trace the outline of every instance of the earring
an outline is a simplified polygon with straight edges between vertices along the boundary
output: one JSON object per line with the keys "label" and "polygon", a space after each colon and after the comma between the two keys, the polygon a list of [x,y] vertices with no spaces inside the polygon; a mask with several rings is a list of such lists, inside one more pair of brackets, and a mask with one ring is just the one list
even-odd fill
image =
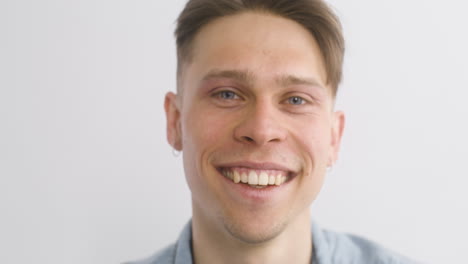
{"label": "earring", "polygon": [[329,165],[328,167],[327,165],[326,171],[329,175],[333,170],[333,165]]}
{"label": "earring", "polygon": [[178,157],[179,157],[181,152],[177,150],[174,148],[173,147],[172,152],[173,156],[177,158]]}

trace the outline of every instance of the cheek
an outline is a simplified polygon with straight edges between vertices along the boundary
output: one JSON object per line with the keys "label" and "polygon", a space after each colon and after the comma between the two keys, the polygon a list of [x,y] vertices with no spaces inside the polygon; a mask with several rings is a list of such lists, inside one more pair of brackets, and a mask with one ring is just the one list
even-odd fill
{"label": "cheek", "polygon": [[292,140],[296,142],[297,152],[302,157],[304,173],[302,177],[298,179],[298,193],[300,193],[299,199],[302,201],[298,204],[308,205],[316,198],[321,189],[323,184],[330,151],[330,130],[325,121],[318,119],[309,119],[308,122],[303,122],[301,126],[297,126]]}
{"label": "cheek", "polygon": [[310,192],[309,199],[310,197],[313,201],[317,195],[320,191],[323,184],[330,152],[330,146],[331,138],[330,129],[326,122],[321,122],[318,124],[316,124],[309,129],[309,136],[305,143],[309,159],[310,172],[306,180]]}
{"label": "cheek", "polygon": [[331,132],[329,124],[326,120],[311,118],[307,120],[303,120],[302,122],[297,122],[292,130],[292,136],[297,144],[302,148],[306,155],[313,159],[319,158],[319,157],[328,152],[330,146],[331,140]]}
{"label": "cheek", "polygon": [[212,153],[214,153],[218,147],[226,143],[230,134],[228,125],[225,120],[227,119],[212,113],[206,113],[202,107],[194,107],[186,112],[182,118],[183,152],[186,177],[191,185],[190,181],[199,180],[209,174],[210,164],[212,158]]}
{"label": "cheek", "polygon": [[213,147],[218,143],[221,142],[222,138],[226,138],[229,134],[227,125],[223,119],[219,118],[212,114],[205,114],[197,112],[192,113],[187,115],[187,117],[184,121],[182,130],[183,132],[184,148],[185,151],[185,146],[191,150],[196,152],[205,151]]}
{"label": "cheek", "polygon": [[187,183],[191,191],[193,200],[196,204],[205,208],[218,208],[217,201],[220,201],[218,181],[212,179],[219,176],[210,163],[221,146],[225,146],[229,136],[229,129],[222,118],[216,118],[216,115],[208,114],[200,110],[194,110],[183,118],[182,132],[183,130],[183,156],[185,175]]}

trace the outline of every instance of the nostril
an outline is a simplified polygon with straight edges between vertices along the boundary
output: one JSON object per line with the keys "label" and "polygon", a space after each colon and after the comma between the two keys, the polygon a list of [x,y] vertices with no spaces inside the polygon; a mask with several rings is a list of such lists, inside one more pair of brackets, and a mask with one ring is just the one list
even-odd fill
{"label": "nostril", "polygon": [[242,138],[246,141],[250,142],[254,142],[254,141],[251,137],[245,136]]}

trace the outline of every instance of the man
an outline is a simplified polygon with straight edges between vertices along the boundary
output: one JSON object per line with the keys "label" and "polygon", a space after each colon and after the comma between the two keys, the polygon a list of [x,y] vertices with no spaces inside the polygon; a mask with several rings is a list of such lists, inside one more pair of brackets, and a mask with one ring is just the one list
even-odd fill
{"label": "man", "polygon": [[178,81],[177,94],[168,93],[165,99],[168,140],[175,150],[182,151],[186,178],[192,194],[193,216],[176,243],[147,259],[136,263],[300,263],[411,263],[404,258],[391,253],[371,242],[357,237],[326,231],[311,223],[310,206],[321,189],[326,171],[336,162],[345,122],[344,112],[334,111],[335,96],[341,78],[344,44],[339,21],[326,4],[319,0],[190,0],[180,15],[176,31],[178,58]]}

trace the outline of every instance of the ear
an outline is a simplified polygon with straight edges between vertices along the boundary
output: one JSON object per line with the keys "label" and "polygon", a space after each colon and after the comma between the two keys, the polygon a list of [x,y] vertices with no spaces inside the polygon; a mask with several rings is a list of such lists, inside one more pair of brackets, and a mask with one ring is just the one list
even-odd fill
{"label": "ear", "polygon": [[182,141],[180,113],[180,109],[177,95],[172,92],[168,92],[165,97],[164,105],[166,116],[166,126],[167,138],[168,142],[175,150],[180,151],[182,150]]}
{"label": "ear", "polygon": [[344,112],[340,111],[337,111],[332,114],[331,143],[331,149],[329,162],[328,166],[332,166],[337,161],[341,143],[341,141],[345,125],[345,116]]}

